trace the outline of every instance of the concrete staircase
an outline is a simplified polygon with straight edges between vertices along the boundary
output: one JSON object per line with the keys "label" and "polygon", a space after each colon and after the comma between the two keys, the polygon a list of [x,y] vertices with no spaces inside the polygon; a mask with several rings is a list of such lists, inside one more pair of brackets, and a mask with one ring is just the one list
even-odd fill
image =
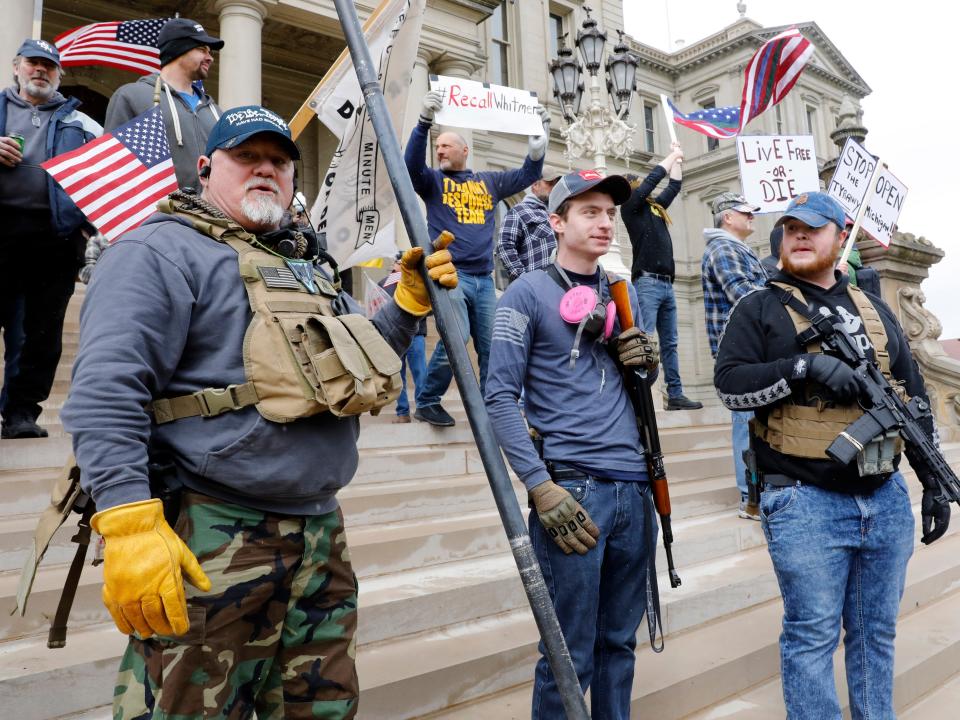
{"label": "concrete staircase", "polygon": [[[355,568],[360,578],[359,671],[362,689],[361,719],[443,718],[508,720],[529,717],[530,684],[538,636],[456,392],[444,401],[459,422],[455,428],[438,429],[422,424],[392,425],[392,412],[362,419],[360,466],[356,478],[341,494]],[[661,577],[666,650],[658,656],[649,650],[642,627],[633,697],[634,716],[668,720],[684,718],[782,718],[777,647],[781,609],[775,580],[758,523],[737,519],[727,412],[719,408],[701,411],[662,413],[659,418],[672,488],[676,561],[684,584],[676,591]],[[37,579],[27,617],[0,616],[0,715],[13,718],[108,718],[115,668],[126,641],[114,628],[99,600],[100,569],[85,569],[73,611],[66,649],[47,650],[44,639],[73,550],[67,527],[58,534]],[[920,545],[910,567],[899,632],[896,697],[903,718],[955,717],[960,688],[960,536],[952,533],[929,548]],[[41,420],[51,433],[50,439],[0,442],[0,609],[12,607],[22,559],[53,480],[70,447],[58,420],[77,339],[77,310],[82,292],[71,306],[66,329],[63,367]],[[951,465],[960,464],[960,442],[945,447]],[[913,483],[916,504],[920,485]]]}

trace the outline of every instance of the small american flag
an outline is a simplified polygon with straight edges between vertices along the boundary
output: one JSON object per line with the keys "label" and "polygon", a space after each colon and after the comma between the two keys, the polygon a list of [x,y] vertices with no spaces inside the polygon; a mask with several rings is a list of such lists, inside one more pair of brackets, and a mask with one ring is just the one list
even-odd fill
{"label": "small american flag", "polygon": [[154,107],[120,127],[77,149],[52,158],[41,165],[61,186],[88,219],[110,242],[114,242],[121,234],[137,226],[155,211],[156,203],[178,187],[162,117],[159,107]]}
{"label": "small american flag", "polygon": [[775,36],[762,45],[752,57],[746,68],[740,108],[729,106],[705,109],[684,114],[670,102],[675,122],[708,136],[718,138],[732,138],[739,134],[748,123],[769,107],[780,102],[793,87],[814,50],[813,45],[801,35],[795,27]]}
{"label": "small american flag", "polygon": [[61,55],[61,65],[68,66],[103,65],[146,75],[160,71],[158,43],[158,33],[169,18],[96,23],[72,29],[56,37],[54,41]]}

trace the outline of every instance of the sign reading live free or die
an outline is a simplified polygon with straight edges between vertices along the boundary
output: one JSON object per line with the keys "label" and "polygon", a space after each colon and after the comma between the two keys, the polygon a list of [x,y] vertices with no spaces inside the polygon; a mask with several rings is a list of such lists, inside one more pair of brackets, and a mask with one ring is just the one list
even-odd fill
{"label": "sign reading live free or die", "polygon": [[819,177],[815,150],[812,136],[769,136],[739,135],[737,139],[737,147],[743,193],[750,203],[760,207],[760,213],[783,212],[792,199],[803,193],[819,190]]}

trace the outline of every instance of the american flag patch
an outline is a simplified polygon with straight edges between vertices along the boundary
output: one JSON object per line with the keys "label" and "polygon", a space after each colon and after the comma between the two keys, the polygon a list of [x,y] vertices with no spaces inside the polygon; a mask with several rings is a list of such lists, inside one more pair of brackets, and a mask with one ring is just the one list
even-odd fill
{"label": "american flag patch", "polygon": [[294,273],[286,267],[258,266],[258,270],[268,288],[299,290],[301,286]]}
{"label": "american flag patch", "polygon": [[496,309],[492,340],[497,341],[503,341],[521,347],[525,347],[524,336],[529,320],[528,316],[510,307],[500,307]]}

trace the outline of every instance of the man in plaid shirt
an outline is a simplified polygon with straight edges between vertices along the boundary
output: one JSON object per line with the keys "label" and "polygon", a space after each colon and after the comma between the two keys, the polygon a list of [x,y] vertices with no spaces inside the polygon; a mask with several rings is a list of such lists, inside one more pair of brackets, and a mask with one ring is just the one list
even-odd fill
{"label": "man in plaid shirt", "polygon": [[[767,275],[758,257],[745,243],[746,238],[753,233],[753,213],[760,209],[749,204],[744,196],[726,191],[713,200],[714,228],[704,230],[706,245],[701,266],[707,334],[712,355],[716,357],[719,342],[732,308],[740,298],[755,290],[763,287],[767,279]],[[737,486],[741,494],[739,517],[760,521],[758,506],[749,502],[743,453],[749,446],[749,422],[753,412],[731,411],[733,452]]]}
{"label": "man in plaid shirt", "polygon": [[495,251],[508,275],[511,282],[527,272],[547,266],[556,245],[556,239],[550,224],[546,204],[550,193],[556,183],[562,176],[545,168],[541,178],[532,184],[523,200],[508,211],[503,220],[495,247]]}

